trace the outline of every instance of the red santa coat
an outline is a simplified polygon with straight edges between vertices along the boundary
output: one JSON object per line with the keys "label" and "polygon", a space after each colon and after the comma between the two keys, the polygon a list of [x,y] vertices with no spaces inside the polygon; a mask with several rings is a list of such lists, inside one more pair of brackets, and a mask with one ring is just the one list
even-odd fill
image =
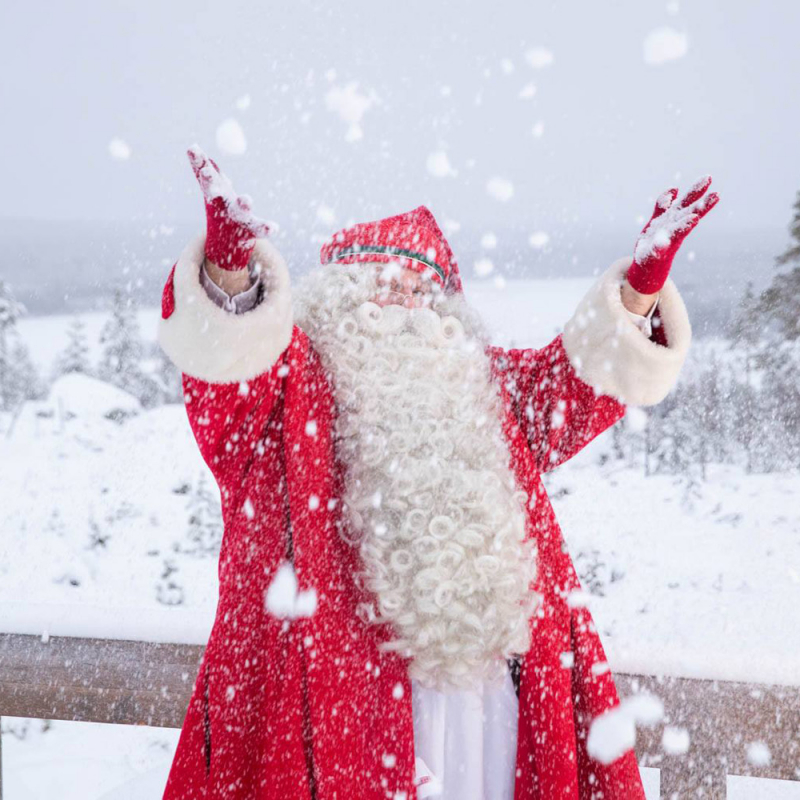
{"label": "red santa coat", "polygon": [[[411,686],[404,658],[377,650],[379,640],[392,637],[390,630],[366,626],[354,612],[363,596],[352,580],[358,556],[340,535],[343,467],[337,461],[332,437],[335,409],[332,388],[311,341],[292,321],[288,275],[281,256],[268,241],[260,241],[255,252],[267,274],[266,300],[250,312],[235,316],[214,305],[199,284],[204,242],[201,238],[185,249],[165,285],[158,341],[183,374],[187,414],[199,448],[220,487],[225,528],[219,563],[219,602],[215,621],[194,687],[164,797],[168,800],[284,798],[288,800],[415,800]],[[503,400],[503,425],[518,486],[528,494],[528,533],[538,545],[537,588],[543,599],[531,622],[533,643],[521,666],[515,800],[644,798],[633,751],[605,767],[587,755],[586,740],[591,719],[619,703],[611,672],[601,669],[606,657],[588,609],[567,603],[579,583],[540,475],[561,464],[624,414],[624,401],[642,405],[658,402],[675,382],[692,336],[685,308],[671,281],[661,293],[659,311],[668,347],[646,339],[625,314],[618,287],[630,260],[614,263],[584,299],[560,336],[542,350],[489,348],[492,370]],[[315,615],[287,622],[265,611],[264,594],[281,563],[292,560],[301,590],[315,588],[318,600]],[[563,653],[572,653],[572,667],[562,665]]]}

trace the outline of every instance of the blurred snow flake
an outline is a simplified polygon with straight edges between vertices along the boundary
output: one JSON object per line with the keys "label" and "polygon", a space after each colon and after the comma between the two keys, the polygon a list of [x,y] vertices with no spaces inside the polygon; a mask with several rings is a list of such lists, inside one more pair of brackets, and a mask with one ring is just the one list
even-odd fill
{"label": "blurred snow flake", "polygon": [[316,609],[317,603],[316,591],[314,589],[298,592],[298,584],[294,569],[289,561],[283,563],[277,571],[265,593],[265,609],[274,617],[281,619],[294,619],[300,617],[309,617],[313,615]]}
{"label": "blurred snow flake", "polygon": [[504,58],[501,62],[501,68],[503,73],[507,75],[513,73],[514,69],[513,63],[509,58]]}
{"label": "blurred snow flake", "polygon": [[526,52],[525,57],[530,66],[535,69],[540,69],[548,67],[552,65],[554,61],[554,57],[552,51],[544,47],[539,46],[530,49]]}
{"label": "blurred snow flake", "polygon": [[237,109],[242,111],[246,110],[250,107],[251,103],[251,96],[248,94],[244,94],[237,99],[235,104],[236,104]]}
{"label": "blurred snow flake", "polygon": [[546,232],[542,231],[536,231],[529,236],[529,245],[535,249],[543,249],[548,245],[550,238]]}
{"label": "blurred snow flake", "polygon": [[487,182],[486,189],[490,196],[501,202],[507,202],[513,197],[514,189],[512,182],[510,180],[499,177],[493,177]]}
{"label": "blurred snow flake", "polygon": [[339,118],[349,126],[345,137],[346,141],[353,142],[363,138],[363,131],[361,127],[361,122],[364,115],[378,99],[373,91],[367,95],[359,92],[357,82],[350,82],[345,87],[334,86],[328,91],[325,97],[326,107],[331,111],[338,114]]}
{"label": "blurred snow flake", "polygon": [[228,118],[221,123],[217,128],[216,133],[216,142],[221,151],[229,155],[242,155],[246,152],[247,146],[246,139],[242,128],[238,121],[233,118]]}
{"label": "blurred snow flake", "polygon": [[662,701],[653,694],[642,693],[624,699],[618,706],[599,715],[592,721],[587,742],[587,749],[591,757],[606,765],[614,762],[635,745],[636,725],[653,726],[663,718],[664,710]]}
{"label": "blurred snow flake", "polygon": [[536,138],[541,138],[544,133],[544,121],[537,121],[532,127],[531,131],[532,135]]}
{"label": "blurred snow flake", "polygon": [[330,207],[324,204],[320,204],[316,211],[316,216],[318,221],[325,225],[330,226],[334,225],[336,218],[334,210]]}
{"label": "blurred snow flake", "polygon": [[444,233],[449,236],[458,232],[461,228],[461,223],[455,220],[451,219],[444,219],[443,225]]}
{"label": "blurred snow flake", "polygon": [[771,753],[766,743],[759,741],[755,741],[748,744],[747,749],[747,758],[748,762],[755,766],[766,766],[770,764],[771,760]]}
{"label": "blurred snow flake", "polygon": [[252,502],[248,496],[245,501],[243,505],[243,511],[248,519],[251,520],[254,518],[255,514],[254,508]]}
{"label": "blurred snow flake", "polygon": [[495,234],[491,232],[487,232],[482,236],[481,241],[481,246],[485,249],[492,249],[496,248],[497,244],[497,238]]}
{"label": "blurred snow flake", "polygon": [[591,595],[582,589],[577,589],[569,592],[566,599],[567,601],[567,605],[571,608],[575,608],[588,607],[590,603]]}
{"label": "blurred snow flake", "polygon": [[474,267],[475,275],[479,277],[487,277],[494,271],[494,265],[492,261],[486,258],[475,260]]}
{"label": "blurred snow flake", "polygon": [[647,64],[654,65],[660,65],[684,57],[688,50],[688,38],[686,34],[667,26],[663,26],[652,31],[645,37],[643,45],[644,59]]}
{"label": "blurred snow flake", "polygon": [[519,97],[522,99],[528,99],[533,97],[536,93],[536,87],[534,83],[528,83],[520,90]]}
{"label": "blurred snow flake", "polygon": [[443,149],[432,153],[428,156],[426,164],[428,172],[433,176],[438,178],[449,177],[455,177],[457,172],[450,163],[447,153]]}
{"label": "blurred snow flake", "polygon": [[665,752],[670,755],[682,755],[688,752],[690,744],[690,734],[685,728],[674,726],[665,726],[662,737],[662,745]]}
{"label": "blurred snow flake", "polygon": [[130,146],[125,141],[120,138],[113,138],[108,145],[108,150],[112,158],[123,161],[129,159],[132,152]]}
{"label": "blurred snow flake", "polygon": [[625,420],[626,429],[634,433],[642,433],[646,430],[648,422],[648,415],[646,411],[640,407],[632,406],[628,406],[626,411]]}

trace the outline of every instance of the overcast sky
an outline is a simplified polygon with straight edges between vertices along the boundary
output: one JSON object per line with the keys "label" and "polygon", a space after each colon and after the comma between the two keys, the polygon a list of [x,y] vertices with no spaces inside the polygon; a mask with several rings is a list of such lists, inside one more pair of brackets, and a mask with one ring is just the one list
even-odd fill
{"label": "overcast sky", "polygon": [[[799,180],[800,3],[731,0],[580,2],[353,2],[199,2],[3,3],[0,13],[1,107],[0,146],[6,178],[0,197],[0,217],[203,222],[198,194],[184,151],[195,140],[207,148],[264,216],[311,236],[325,235],[347,221],[375,218],[427,203],[437,216],[481,231],[546,231],[573,223],[599,229],[632,228],[660,190],[709,171],[723,199],[703,235],[712,237],[732,228],[785,228]],[[217,144],[218,125],[232,117],[247,137],[244,154],[228,154]],[[645,38],[664,26],[679,34],[659,52],[672,60],[647,63]],[[356,125],[341,118],[342,96],[368,105]],[[514,196],[504,202],[486,190],[495,176],[511,182]],[[117,137],[131,149],[128,159],[113,158],[108,144]],[[441,172],[446,153],[450,175],[437,178],[427,165],[434,152]]]}

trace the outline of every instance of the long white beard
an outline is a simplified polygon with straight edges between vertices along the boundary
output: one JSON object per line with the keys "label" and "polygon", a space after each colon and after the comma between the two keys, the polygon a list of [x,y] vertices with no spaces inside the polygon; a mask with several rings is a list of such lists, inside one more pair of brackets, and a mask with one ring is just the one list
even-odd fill
{"label": "long white beard", "polygon": [[432,308],[408,309],[394,305],[382,308],[369,300],[377,293],[373,270],[363,263],[350,266],[328,265],[309,276],[299,287],[295,319],[308,335],[332,378],[337,406],[336,451],[345,466],[346,539],[358,548],[363,569],[355,578],[376,600],[360,607],[359,614],[366,623],[391,623],[396,639],[381,646],[410,658],[409,674],[427,686],[469,688],[484,680],[497,680],[507,668],[504,659],[530,649],[529,619],[538,599],[531,586],[537,573],[534,543],[526,538],[525,493],[517,489],[501,424],[502,409],[483,344],[463,300],[439,295]]}

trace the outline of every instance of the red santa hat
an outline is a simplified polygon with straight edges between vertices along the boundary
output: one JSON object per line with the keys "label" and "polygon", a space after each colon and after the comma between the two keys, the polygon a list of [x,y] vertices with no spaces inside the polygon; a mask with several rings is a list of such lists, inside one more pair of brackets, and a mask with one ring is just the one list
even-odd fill
{"label": "red santa hat", "polygon": [[320,255],[322,264],[349,264],[359,262],[395,262],[406,268],[428,275],[448,293],[462,292],[462,286],[457,264],[450,247],[435,219],[427,207],[421,205],[412,211],[372,222],[362,223],[344,229],[337,233],[322,247]]}

